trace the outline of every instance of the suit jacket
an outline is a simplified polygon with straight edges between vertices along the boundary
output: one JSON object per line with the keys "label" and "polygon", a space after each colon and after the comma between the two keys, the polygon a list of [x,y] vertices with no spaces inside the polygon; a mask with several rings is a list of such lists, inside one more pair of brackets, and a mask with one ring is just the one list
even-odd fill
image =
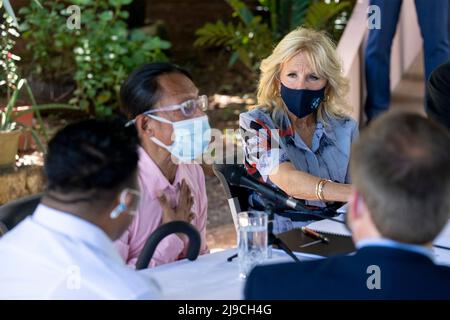
{"label": "suit jacket", "polygon": [[422,254],[401,249],[374,245],[363,247],[352,256],[341,256],[298,263],[288,263],[260,266],[254,268],[247,280],[244,294],[246,299],[283,299],[287,300],[312,299],[450,299],[450,267],[436,265],[430,258]]}

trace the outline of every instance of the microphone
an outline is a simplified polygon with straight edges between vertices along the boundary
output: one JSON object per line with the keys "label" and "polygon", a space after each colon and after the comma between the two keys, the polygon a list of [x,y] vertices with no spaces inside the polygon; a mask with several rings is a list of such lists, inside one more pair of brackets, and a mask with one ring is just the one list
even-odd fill
{"label": "microphone", "polygon": [[267,184],[262,183],[253,177],[249,176],[246,170],[243,166],[226,166],[223,172],[226,180],[232,185],[247,188],[257,192],[263,197],[273,204],[277,211],[288,210],[290,209],[298,212],[293,213],[283,212],[277,212],[278,215],[289,218],[294,221],[299,221],[299,213],[314,216],[323,219],[327,219],[335,221],[339,223],[343,223],[345,222],[330,217],[337,215],[335,209],[315,207],[309,208],[305,205],[301,201],[290,196],[281,190],[278,190]]}
{"label": "microphone", "polygon": [[261,194],[265,198],[272,202],[277,208],[282,209],[289,209],[300,210],[303,206],[300,201],[294,198],[289,196],[282,191],[274,188],[266,184],[263,184],[256,179],[248,175],[244,167],[240,166],[234,166],[232,167],[230,166],[225,168],[224,176],[228,182],[232,185],[243,187],[253,190]]}

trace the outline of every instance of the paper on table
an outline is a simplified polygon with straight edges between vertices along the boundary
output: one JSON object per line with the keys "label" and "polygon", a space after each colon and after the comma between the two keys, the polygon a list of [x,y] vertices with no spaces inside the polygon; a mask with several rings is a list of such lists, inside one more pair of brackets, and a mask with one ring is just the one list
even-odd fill
{"label": "paper on table", "polygon": [[[350,231],[346,228],[344,224],[338,223],[334,221],[324,219],[326,220],[317,221],[312,223],[308,225],[308,229],[309,228],[315,231],[320,232],[338,235],[349,236],[351,235]],[[444,228],[435,240],[433,244],[450,248],[450,219]],[[344,221],[344,213],[334,218],[339,220]],[[450,254],[450,251],[447,253],[442,252],[442,254]]]}
{"label": "paper on table", "polygon": [[[307,227],[315,231],[325,233],[337,235],[347,236],[351,236],[351,234],[344,224],[340,223],[330,220],[325,219],[323,220],[317,221],[310,224]],[[333,218],[341,221],[344,221],[344,214],[340,214],[339,216]]]}
{"label": "paper on table", "polygon": [[444,228],[435,240],[434,243],[434,244],[447,247],[450,247],[450,220],[449,220]]}

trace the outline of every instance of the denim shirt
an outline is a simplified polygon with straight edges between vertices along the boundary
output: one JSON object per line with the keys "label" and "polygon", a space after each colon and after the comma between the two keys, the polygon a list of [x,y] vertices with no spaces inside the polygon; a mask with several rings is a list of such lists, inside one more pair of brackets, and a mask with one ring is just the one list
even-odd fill
{"label": "denim shirt", "polygon": [[[351,144],[358,135],[358,123],[349,117],[335,118],[326,117],[325,121],[318,120],[315,131],[313,135],[311,149],[306,144],[295,130],[287,114],[281,111],[271,114],[267,109],[260,107],[240,115],[240,127],[243,146],[245,166],[248,172],[256,178],[275,186],[268,177],[271,171],[284,162],[291,162],[295,168],[321,178],[328,179],[340,183],[350,183],[349,163]],[[277,220],[281,225],[279,231],[289,230],[296,226],[289,219],[276,216]],[[264,205],[264,200],[254,193],[249,199],[250,205],[255,204]],[[325,202],[317,201],[306,201],[307,205],[325,206]]]}

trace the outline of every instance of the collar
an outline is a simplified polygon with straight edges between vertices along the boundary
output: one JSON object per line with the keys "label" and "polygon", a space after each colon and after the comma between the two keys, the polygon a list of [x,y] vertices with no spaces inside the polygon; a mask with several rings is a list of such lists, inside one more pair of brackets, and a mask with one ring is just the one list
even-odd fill
{"label": "collar", "polygon": [[357,242],[356,247],[358,250],[362,248],[376,246],[398,249],[406,251],[412,252],[423,255],[434,261],[434,256],[432,250],[420,245],[416,245],[399,242],[390,239],[384,238],[372,238],[370,239],[365,239]]}
{"label": "collar", "polygon": [[32,215],[31,220],[39,225],[68,237],[84,243],[91,247],[95,248],[107,256],[122,263],[123,261],[114,247],[112,241],[102,229],[92,223],[87,221],[72,214],[54,209],[40,203]]}
{"label": "collar", "polygon": [[153,160],[140,145],[138,149],[139,157],[139,175],[143,177],[143,181],[145,181],[145,184],[151,184],[151,190],[166,190],[167,188],[175,190],[178,183],[181,183],[182,177],[182,171],[183,165],[181,163],[177,165],[177,169],[176,173],[175,178],[172,185],[168,180],[163,174],[160,169]]}

